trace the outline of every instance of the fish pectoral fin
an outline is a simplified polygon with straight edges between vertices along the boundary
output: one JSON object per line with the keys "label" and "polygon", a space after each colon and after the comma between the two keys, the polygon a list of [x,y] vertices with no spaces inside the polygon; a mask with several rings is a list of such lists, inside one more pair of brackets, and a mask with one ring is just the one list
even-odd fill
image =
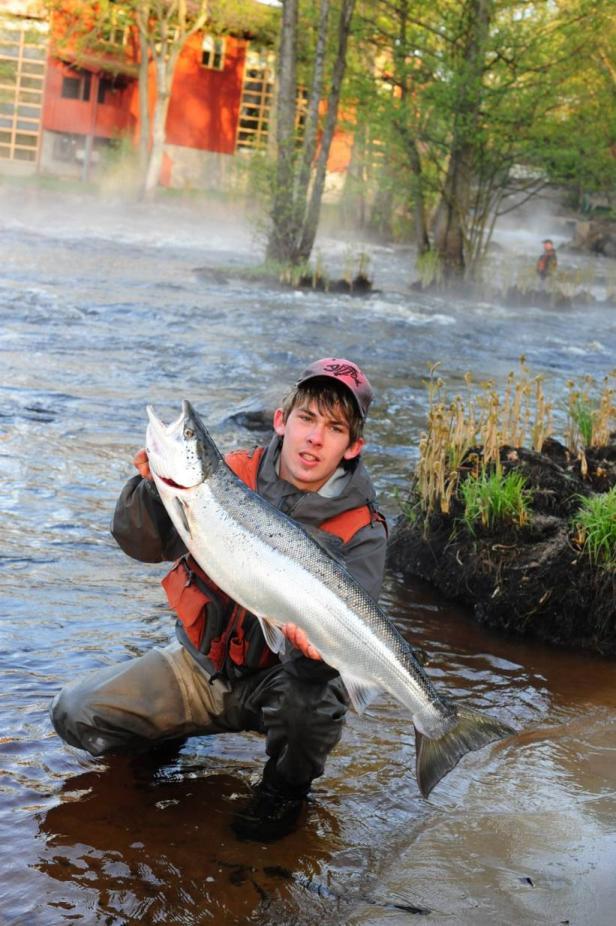
{"label": "fish pectoral fin", "polygon": [[271,651],[277,654],[283,654],[288,643],[287,639],[279,627],[270,622],[266,618],[258,617],[267,645]]}
{"label": "fish pectoral fin", "polygon": [[360,715],[366,708],[377,696],[381,692],[377,686],[370,685],[363,680],[347,672],[339,671],[346,688],[352,705]]}

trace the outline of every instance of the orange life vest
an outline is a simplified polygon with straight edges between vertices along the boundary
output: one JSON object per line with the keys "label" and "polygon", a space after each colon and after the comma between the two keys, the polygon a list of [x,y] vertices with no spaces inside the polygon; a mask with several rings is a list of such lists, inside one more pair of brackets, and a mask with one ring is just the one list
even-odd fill
{"label": "orange life vest", "polygon": [[[252,614],[235,602],[212,581],[188,552],[177,561],[162,581],[170,607],[175,611],[192,646],[208,658],[218,671],[222,671],[227,658],[237,667],[264,668],[277,662],[277,656],[267,647],[257,620]],[[373,522],[385,523],[384,516],[366,504],[343,512],[321,523],[320,529],[340,538],[346,544],[359,530]],[[265,448],[259,447],[252,451],[240,450],[228,453],[224,459],[232,471],[252,490],[256,490],[258,472]]]}

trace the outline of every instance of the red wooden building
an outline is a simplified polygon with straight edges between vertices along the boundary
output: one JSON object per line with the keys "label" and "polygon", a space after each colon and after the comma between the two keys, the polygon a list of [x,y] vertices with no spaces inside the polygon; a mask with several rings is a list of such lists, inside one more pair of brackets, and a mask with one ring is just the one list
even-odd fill
{"label": "red wooden building", "polygon": [[[39,46],[38,111],[31,110],[32,121],[38,113],[36,148],[2,147],[2,115],[0,110],[0,170],[4,160],[27,160],[30,167],[49,173],[86,178],[96,173],[105,162],[106,155],[123,140],[136,144],[139,136],[138,52],[134,28],[120,20],[111,27],[102,51],[88,53],[65,24],[70,20],[70,0],[67,0],[67,19],[57,16],[52,19],[51,38],[45,54]],[[191,37],[181,53],[176,67],[166,125],[166,146],[161,182],[167,185],[202,188],[224,186],[233,174],[234,156],[241,151],[265,147],[273,92],[273,64],[271,52],[251,47],[246,36],[215,36],[206,32]],[[15,1],[14,5],[30,8],[19,15],[12,11],[11,29],[19,22],[23,41],[18,53],[14,47],[9,53],[25,61],[34,54],[27,41],[32,35],[32,4]],[[330,163],[332,171],[345,171],[349,159],[350,139],[340,132],[331,148]],[[20,97],[25,92],[23,88],[15,90],[13,140],[23,133]],[[149,90],[151,108],[156,94],[152,73]],[[0,42],[0,67],[4,58]]]}

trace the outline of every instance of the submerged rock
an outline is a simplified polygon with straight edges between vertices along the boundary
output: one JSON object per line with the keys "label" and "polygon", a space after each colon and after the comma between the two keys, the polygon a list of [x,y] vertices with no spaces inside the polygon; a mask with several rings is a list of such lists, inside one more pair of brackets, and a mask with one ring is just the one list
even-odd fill
{"label": "submerged rock", "polygon": [[526,475],[529,487],[534,489],[531,522],[522,528],[479,529],[472,535],[461,520],[461,505],[458,501],[451,515],[434,514],[426,524],[399,516],[391,535],[388,552],[388,566],[403,575],[420,577],[434,585],[445,596],[470,606],[479,622],[514,633],[534,637],[553,644],[580,647],[616,656],[616,571],[593,565],[576,540],[569,520],[580,504],[580,498],[616,485],[616,445],[587,451],[588,474],[582,477],[580,461],[556,441],[548,441],[540,454],[523,448],[502,448],[503,469],[517,469]]}

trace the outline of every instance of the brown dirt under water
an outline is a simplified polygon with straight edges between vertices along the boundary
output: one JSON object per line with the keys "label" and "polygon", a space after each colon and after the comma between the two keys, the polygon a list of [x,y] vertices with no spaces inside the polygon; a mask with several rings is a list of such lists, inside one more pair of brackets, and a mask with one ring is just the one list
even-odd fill
{"label": "brown dirt under water", "polygon": [[588,471],[583,477],[579,460],[557,441],[549,439],[539,453],[522,448],[502,447],[501,456],[504,471],[515,469],[523,473],[533,494],[531,523],[522,528],[499,526],[470,533],[461,520],[462,506],[457,499],[450,515],[434,514],[425,524],[420,520],[411,524],[403,514],[396,522],[389,542],[388,565],[405,576],[414,575],[431,582],[443,595],[471,606],[479,622],[518,634],[529,635],[556,645],[581,647],[607,655],[616,655],[616,571],[595,566],[576,542],[569,520],[580,504],[580,497],[608,490],[616,484],[616,444],[586,450]]}

